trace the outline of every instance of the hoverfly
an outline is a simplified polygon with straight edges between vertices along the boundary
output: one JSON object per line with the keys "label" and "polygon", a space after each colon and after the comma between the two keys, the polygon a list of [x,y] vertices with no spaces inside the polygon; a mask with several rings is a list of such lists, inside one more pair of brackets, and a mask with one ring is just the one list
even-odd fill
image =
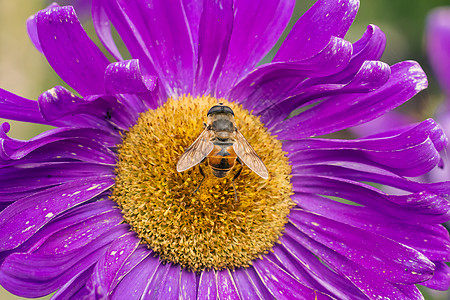
{"label": "hoverfly", "polygon": [[204,125],[205,129],[192,144],[180,157],[177,164],[177,171],[182,172],[198,164],[200,173],[203,177],[200,183],[193,193],[199,189],[206,176],[199,164],[206,160],[215,177],[222,178],[229,174],[237,161],[241,166],[232,179],[235,196],[235,201],[237,201],[237,196],[234,181],[240,174],[243,168],[243,164],[247,165],[251,170],[264,179],[268,179],[268,170],[260,158],[252,147],[237,128],[235,123],[233,109],[220,103],[211,107],[207,114],[208,121]]}

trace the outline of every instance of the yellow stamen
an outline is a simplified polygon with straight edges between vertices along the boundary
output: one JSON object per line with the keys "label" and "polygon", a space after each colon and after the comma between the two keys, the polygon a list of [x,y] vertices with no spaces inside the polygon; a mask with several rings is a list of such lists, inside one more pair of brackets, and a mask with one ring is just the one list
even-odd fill
{"label": "yellow stamen", "polygon": [[[119,147],[116,182],[111,199],[118,203],[126,221],[148,247],[157,252],[163,261],[170,261],[193,270],[233,268],[250,266],[252,260],[269,251],[281,235],[287,221],[286,217],[294,203],[290,198],[292,187],[289,180],[291,169],[280,142],[268,133],[259,119],[237,105],[224,100],[206,96],[194,99],[188,95],[176,100],[170,99],[162,106],[157,109],[143,113],[136,124],[125,135],[122,143]],[[234,109],[236,124],[268,168],[270,175],[269,180],[264,180],[245,166],[236,181],[238,203],[235,202],[235,194],[231,180],[239,167],[235,167],[225,179],[216,178],[207,166],[203,165],[206,178],[198,191],[192,194],[202,178],[197,166],[181,173],[176,171],[177,161],[186,148],[195,140],[202,131],[207,111],[218,102],[222,102]]]}

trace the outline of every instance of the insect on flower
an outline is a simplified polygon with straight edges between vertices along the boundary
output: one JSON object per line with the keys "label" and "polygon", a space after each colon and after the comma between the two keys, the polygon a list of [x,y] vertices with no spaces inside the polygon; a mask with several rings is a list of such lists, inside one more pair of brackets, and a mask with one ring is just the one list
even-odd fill
{"label": "insect on flower", "polygon": [[204,125],[205,129],[192,144],[191,146],[187,148],[178,161],[177,166],[177,171],[182,172],[198,164],[200,172],[203,177],[200,183],[195,190],[194,193],[199,189],[206,176],[200,165],[202,162],[206,161],[207,165],[211,168],[213,175],[219,178],[223,178],[229,174],[237,161],[241,166],[232,179],[235,196],[235,201],[237,201],[237,195],[234,181],[240,174],[245,163],[251,170],[264,179],[268,179],[268,170],[258,155],[236,126],[233,109],[220,103],[211,107],[207,113],[208,123]]}

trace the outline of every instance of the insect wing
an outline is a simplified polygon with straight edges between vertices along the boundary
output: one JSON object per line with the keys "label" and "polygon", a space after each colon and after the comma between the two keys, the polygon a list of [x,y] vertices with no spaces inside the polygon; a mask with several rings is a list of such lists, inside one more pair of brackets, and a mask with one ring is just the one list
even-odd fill
{"label": "insect wing", "polygon": [[214,146],[210,139],[214,134],[212,130],[205,129],[193,143],[189,148],[187,148],[178,161],[177,166],[177,171],[180,172],[184,171],[200,163],[212,150]]}
{"label": "insect wing", "polygon": [[235,134],[235,143],[233,144],[233,148],[237,155],[242,161],[246,165],[259,176],[265,179],[268,179],[268,171],[266,167],[260,158],[252,147],[241,133],[237,130]]}

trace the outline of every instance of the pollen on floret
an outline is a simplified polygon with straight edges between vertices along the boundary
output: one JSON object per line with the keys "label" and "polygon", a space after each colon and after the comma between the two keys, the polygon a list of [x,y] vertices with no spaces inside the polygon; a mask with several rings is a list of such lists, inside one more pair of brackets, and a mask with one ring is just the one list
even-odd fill
{"label": "pollen on floret", "polygon": [[[281,236],[287,221],[287,214],[294,205],[291,199],[292,189],[290,182],[291,168],[279,141],[268,132],[258,118],[236,104],[207,96],[196,98],[184,96],[176,100],[170,99],[161,107],[141,114],[136,125],[123,135],[123,142],[118,147],[118,160],[116,170],[116,181],[111,198],[117,203],[121,209],[125,220],[149,248],[158,253],[161,260],[179,264],[183,267],[196,271],[207,269],[215,269],[247,267],[261,255],[268,252]],[[232,179],[238,168],[236,167],[224,178],[216,178],[206,164],[202,164],[206,177],[198,191],[193,193],[202,178],[197,166],[180,173],[176,169],[177,161],[186,148],[190,146],[202,131],[207,111],[218,102],[222,102],[234,110],[237,127],[259,155],[270,172],[269,180],[264,180],[245,166],[240,176],[235,180],[238,200],[236,204]]]}

